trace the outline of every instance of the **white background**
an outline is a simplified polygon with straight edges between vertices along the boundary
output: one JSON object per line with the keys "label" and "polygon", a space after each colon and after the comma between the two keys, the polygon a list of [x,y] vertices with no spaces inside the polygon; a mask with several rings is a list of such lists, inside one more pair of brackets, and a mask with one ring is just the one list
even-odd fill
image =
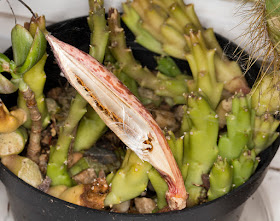
{"label": "white background", "polygon": [[[248,27],[248,23],[244,23],[240,11],[237,13],[237,8],[240,6],[238,1],[228,0],[186,0],[187,3],[195,3],[195,9],[202,23],[206,27],[213,27],[216,32],[244,46],[242,43],[242,38],[238,38]],[[87,0],[25,0],[25,2],[36,12],[40,15],[43,14],[47,17],[48,24],[64,20],[70,18],[87,15],[88,9],[88,4]],[[271,163],[271,167],[261,187],[258,191],[261,194],[268,211],[273,219],[276,221],[280,220],[280,174],[277,169],[280,169],[280,152]],[[14,26],[15,22],[7,3],[5,0],[0,0],[0,52],[2,52],[10,46],[10,29]],[[19,24],[29,20],[31,14],[24,7],[15,0],[10,0]],[[12,217],[7,214],[7,199],[4,186],[0,183],[0,221],[11,221]],[[114,7],[120,8],[120,1],[116,0],[105,0],[105,8]],[[253,218],[254,214],[258,208],[249,208],[249,205],[247,213],[251,215],[246,217],[241,221],[252,220],[256,221],[259,219]]]}

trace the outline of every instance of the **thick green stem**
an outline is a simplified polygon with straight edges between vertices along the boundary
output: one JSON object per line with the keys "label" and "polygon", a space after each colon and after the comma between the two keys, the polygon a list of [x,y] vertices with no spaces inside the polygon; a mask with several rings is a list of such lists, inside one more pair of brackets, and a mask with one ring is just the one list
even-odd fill
{"label": "thick green stem", "polygon": [[256,156],[256,153],[254,149],[253,150],[249,150],[245,149],[242,153],[238,159],[233,160],[232,164],[233,168],[233,187],[236,188],[246,182],[255,171],[259,162],[259,160]]}
{"label": "thick green stem", "polygon": [[[218,81],[225,85],[224,88],[232,93],[242,90],[244,93],[248,93],[249,89],[245,79],[239,66],[236,62],[227,59],[218,43],[216,38],[212,29],[203,30],[203,29],[195,12],[193,4],[185,5],[182,0],[174,1],[143,1],[135,0],[131,3],[127,4],[127,7],[132,6],[135,11],[138,15],[137,22],[135,19],[135,24],[141,25],[145,30],[139,29],[131,28],[132,32],[137,36],[140,36],[147,32],[157,39],[162,46],[162,51],[166,54],[173,56],[180,59],[186,59],[184,54],[188,53],[189,49],[184,38],[184,35],[188,35],[192,32],[196,32],[200,30],[205,41],[208,50],[215,50],[218,52],[214,55],[215,73]],[[132,15],[127,13],[125,17],[132,17]],[[146,47],[146,44],[141,44],[145,47]],[[133,17],[137,17],[134,13]],[[154,51],[153,48],[148,48]]]}
{"label": "thick green stem", "polygon": [[174,157],[181,171],[183,164],[183,141],[184,137],[176,138],[173,132],[171,131],[169,131],[168,134],[167,141]]}
{"label": "thick green stem", "polygon": [[157,40],[161,42],[165,39],[163,37],[160,33],[160,28],[161,26],[164,22],[166,18],[167,18],[165,13],[161,10],[159,8],[155,7],[146,0],[134,0],[131,4],[131,5],[135,11],[139,14],[142,20],[142,27],[146,30]]}
{"label": "thick green stem", "polygon": [[[24,74],[23,79],[26,84],[27,84],[34,93],[38,109],[42,117],[42,126],[45,127],[49,124],[50,118],[45,100],[45,97],[43,92],[46,80],[46,75],[44,71],[44,66],[46,62],[47,57],[46,53],[39,62],[28,71]],[[18,102],[18,106],[23,109],[28,113],[30,112],[29,111],[26,105],[26,102],[21,91],[19,91]],[[32,123],[32,121],[29,113],[27,122],[24,125],[25,127],[30,128]]]}
{"label": "thick green stem", "polygon": [[90,28],[91,32],[90,46],[90,50],[89,54],[100,62],[102,63],[105,53],[108,41],[109,35],[108,26],[107,28],[105,14],[105,9],[103,6],[104,3],[103,0],[89,0],[90,12],[89,10],[88,24]]}
{"label": "thick green stem", "polygon": [[191,68],[194,79],[194,83],[196,84],[196,91],[205,97],[210,103],[214,110],[220,101],[221,96],[223,88],[223,83],[218,83],[216,77],[214,60],[215,50],[208,50],[202,36],[200,30],[196,33],[190,32],[188,37],[186,35],[186,40],[190,49],[190,53],[187,54],[186,57],[188,61]]}
{"label": "thick green stem", "polygon": [[256,152],[257,155],[271,145],[276,139],[279,135],[279,132],[276,132],[280,122],[274,118],[274,116],[269,114],[265,114],[261,116],[256,116],[255,120],[254,131],[253,140],[254,148]]}
{"label": "thick green stem", "polygon": [[168,96],[173,98],[177,102],[184,102],[183,94],[187,92],[186,82],[187,76],[185,80],[173,78],[169,78],[159,73],[157,77],[150,71],[146,68],[142,68],[142,67],[134,58],[132,54],[131,50],[126,47],[124,32],[120,25],[120,20],[118,12],[115,10],[110,10],[108,21],[110,30],[111,52],[118,62],[122,71],[132,78],[135,79],[140,86],[149,88],[154,90],[157,95],[162,96]]}
{"label": "thick green stem", "polygon": [[253,134],[254,116],[255,116],[254,112],[251,108],[250,99],[245,96],[238,95],[233,98],[232,103],[232,109],[231,113],[227,115],[226,120],[227,118],[227,133],[222,135],[219,140],[219,145],[218,143],[219,151],[219,155],[228,160],[232,160],[238,158],[244,149],[247,145],[251,146],[252,132]]}
{"label": "thick green stem", "polygon": [[136,42],[142,45],[148,49],[154,52],[161,54],[163,54],[161,43],[154,38],[150,33],[143,28],[140,22],[140,17],[135,10],[131,7],[131,2],[127,2],[122,4],[122,5],[124,12],[122,19],[124,22],[129,28],[136,36]]}
{"label": "thick green stem", "polygon": [[186,178],[185,183],[186,189],[189,194],[188,202],[188,206],[193,206],[199,203],[202,199],[206,197],[205,192],[203,185],[202,174],[208,174],[216,159],[218,154],[218,149],[216,144],[218,137],[218,119],[215,113],[205,99],[199,96],[193,94],[188,96],[188,110],[186,114],[188,114],[190,119],[191,127],[190,131],[187,132],[189,137],[185,140],[184,147],[186,156],[183,157],[186,159],[186,165],[188,165]]}
{"label": "thick green stem", "polygon": [[87,108],[87,112],[81,120],[77,129],[74,145],[74,151],[77,151],[75,152],[86,150],[91,148],[103,134],[107,131],[107,127],[103,121],[99,116],[93,109],[92,107],[88,105]]}
{"label": "thick green stem", "polygon": [[277,73],[271,73],[264,75],[261,76],[255,84],[251,91],[252,101],[252,108],[256,109],[256,113],[259,117],[263,114],[269,112],[267,113],[273,114],[278,111],[279,111],[279,103],[280,99],[279,86],[280,88],[279,81],[280,77],[279,76],[279,72],[275,72]]}
{"label": "thick green stem", "polygon": [[168,186],[164,179],[162,178],[156,169],[152,168],[153,169],[150,169],[148,173],[148,177],[153,187],[156,192],[157,196],[157,205],[158,209],[161,209],[167,206],[166,197],[166,193],[168,190]]}
{"label": "thick green stem", "polygon": [[218,157],[217,160],[211,170],[209,177],[210,184],[210,188],[207,193],[209,201],[213,200],[224,195],[230,191],[232,187],[233,174],[233,170],[230,164],[226,159],[222,159],[222,157]]}
{"label": "thick green stem", "polygon": [[183,74],[177,65],[171,57],[167,56],[159,56],[161,57],[156,57],[157,65],[157,70],[166,75],[167,76],[171,77],[175,77]]}
{"label": "thick green stem", "polygon": [[111,181],[111,192],[107,196],[104,202],[105,206],[110,206],[116,204],[129,200],[136,197],[142,193],[147,187],[149,178],[148,177],[148,172],[152,166],[147,162],[143,162],[135,153],[128,149],[125,158],[121,167],[114,176]]}
{"label": "thick green stem", "polygon": [[87,156],[82,158],[69,169],[70,176],[72,177],[76,175],[84,170],[89,168],[93,168],[96,174],[100,174],[99,173],[101,170],[105,172],[106,173],[108,173],[117,169],[117,163],[116,165],[110,164],[103,164],[92,158],[92,157]]}
{"label": "thick green stem", "polygon": [[70,186],[72,185],[72,181],[67,171],[67,161],[70,144],[73,138],[73,132],[78,123],[86,112],[86,107],[87,103],[78,93],[72,102],[68,116],[60,132],[57,143],[56,145],[51,147],[50,157],[47,169],[47,174],[52,180],[52,186],[59,185],[65,185]]}

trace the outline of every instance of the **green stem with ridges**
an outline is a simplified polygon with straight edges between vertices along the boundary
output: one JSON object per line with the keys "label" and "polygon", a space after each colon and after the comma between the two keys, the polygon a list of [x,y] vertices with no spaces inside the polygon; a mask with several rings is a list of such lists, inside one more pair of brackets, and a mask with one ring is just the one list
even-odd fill
{"label": "green stem with ridges", "polygon": [[180,136],[182,136],[186,134],[186,132],[189,132],[191,128],[191,122],[189,118],[189,116],[187,112],[188,112],[188,108],[185,104],[183,107],[183,114],[181,124],[180,132]]}
{"label": "green stem with ridges", "polygon": [[160,29],[161,34],[164,38],[163,42],[162,40],[163,47],[163,51],[167,53],[167,54],[180,59],[185,59],[185,55],[188,50],[186,42],[183,35],[175,28],[167,24],[163,24]]}
{"label": "green stem with ridges", "polygon": [[255,119],[254,131],[253,140],[254,148],[256,152],[257,155],[268,147],[276,140],[279,135],[279,132],[276,132],[280,122],[273,117],[274,116],[269,114],[265,114],[261,116],[257,116]]}
{"label": "green stem with ridges", "polygon": [[108,164],[106,165],[99,162],[91,157],[90,157],[84,156],[86,157],[83,157],[69,169],[69,173],[71,177],[72,177],[89,168],[93,168],[96,174],[100,174],[98,173],[102,170],[106,173],[108,173],[117,169],[118,168],[117,165]]}
{"label": "green stem with ridges", "polygon": [[148,171],[148,177],[157,195],[157,205],[158,209],[161,209],[167,206],[166,197],[166,193],[168,190],[168,186],[164,179],[161,177],[159,173],[156,169],[153,168]]}
{"label": "green stem with ridges", "polygon": [[232,109],[231,113],[226,116],[227,126],[227,133],[222,135],[219,140],[219,144],[218,145],[219,149],[219,153],[223,158],[227,158],[228,160],[232,160],[238,158],[242,152],[245,147],[251,142],[253,130],[252,126],[253,122],[252,114],[254,117],[254,111],[250,107],[250,100],[248,97],[241,95],[236,95],[232,101]]}
{"label": "green stem with ridges", "polygon": [[149,178],[148,177],[148,172],[152,166],[147,162],[143,162],[132,150],[128,149],[124,160],[121,167],[115,174],[111,181],[111,192],[107,196],[104,202],[105,206],[109,206],[117,204],[134,198],[140,195],[147,187]]}
{"label": "green stem with ridges", "polygon": [[130,3],[134,10],[138,13],[142,20],[142,27],[147,31],[157,40],[161,42],[163,41],[163,37],[160,33],[160,28],[161,26],[164,22],[167,17],[166,17],[165,13],[156,7],[152,7],[154,6],[148,1],[146,0],[134,0],[134,1]]}
{"label": "green stem with ridges", "polygon": [[[50,120],[50,118],[45,100],[45,97],[43,92],[46,80],[46,75],[44,71],[44,66],[46,62],[47,57],[46,53],[39,62],[28,71],[24,74],[23,79],[30,88],[34,93],[37,104],[38,110],[40,111],[42,119],[42,126],[45,127],[49,124]],[[19,107],[23,109],[28,113],[30,112],[29,111],[26,105],[26,102],[20,89],[19,91],[18,100],[17,102]],[[30,115],[28,114],[28,118],[25,124],[23,125],[27,128],[30,128],[32,123],[31,118],[30,120]]]}
{"label": "green stem with ridges", "polygon": [[163,54],[162,47],[161,43],[154,38],[150,33],[143,28],[140,22],[140,17],[135,10],[131,7],[131,2],[127,2],[122,4],[123,9],[124,13],[122,16],[122,19],[126,25],[136,36],[136,42],[142,45],[146,48],[154,52],[161,54]]}
{"label": "green stem with ridges", "polygon": [[157,68],[156,69],[167,76],[171,77],[175,77],[183,74],[175,62],[171,57],[167,56],[159,56],[161,57],[156,57],[157,64]]}
{"label": "green stem with ridges", "polygon": [[109,37],[109,33],[105,16],[105,9],[103,6],[105,1],[101,0],[89,0],[89,8],[90,6],[89,14],[88,19],[87,17],[89,27],[90,27],[91,32],[90,45],[90,50],[89,54],[101,63],[103,61]]}
{"label": "green stem with ridges", "polygon": [[183,33],[186,27],[192,29],[194,31],[196,31],[196,29],[188,15],[188,14],[185,13],[184,8],[182,8],[179,4],[175,3],[170,6],[169,11],[170,18],[168,19],[173,19],[177,22],[176,23],[181,29],[180,31]]}
{"label": "green stem with ridges", "polygon": [[260,116],[265,113],[268,113],[273,114],[277,111],[279,110],[279,106],[280,94],[277,88],[279,88],[279,72],[274,73],[274,72],[261,76],[255,84],[251,91],[252,103],[252,108],[256,109],[256,113],[259,117]]}
{"label": "green stem with ridges", "polygon": [[210,184],[210,188],[207,193],[208,197],[209,202],[210,201],[220,197],[224,195],[230,191],[232,187],[233,177],[233,170],[229,162],[221,157],[218,157],[212,168],[210,172],[209,178]]}
{"label": "green stem with ridges", "polygon": [[[217,41],[212,29],[205,30],[203,29],[195,12],[192,4],[185,5],[183,1],[170,1],[166,2],[152,1],[151,2],[145,1],[145,4],[141,4],[142,1],[134,0],[131,4],[143,22],[140,24],[162,44],[162,50],[167,54],[180,59],[186,59],[185,54],[189,51],[184,38],[184,34],[189,35],[190,31],[201,31],[206,43],[208,50],[214,49],[217,50],[217,54],[214,55],[215,73],[218,81],[225,84],[225,89],[232,93],[242,90],[244,93],[248,93],[249,89],[245,79],[239,66],[236,62],[228,60],[224,55],[222,50]],[[163,14],[157,13],[159,12],[153,8],[159,8],[164,12]],[[132,30],[136,36],[141,34],[135,32]],[[156,22],[156,27],[153,26],[155,20]]]}
{"label": "green stem with ridges", "polygon": [[91,106],[87,105],[87,112],[83,117],[79,123],[76,134],[74,144],[74,151],[79,152],[79,151],[83,151],[91,148],[103,134],[107,131],[107,127],[103,121],[99,116],[93,109]]}
{"label": "green stem with ridges", "polygon": [[189,206],[193,206],[199,203],[201,199],[206,197],[204,188],[202,187],[203,183],[201,176],[204,174],[208,174],[211,168],[217,157],[218,153],[218,149],[216,144],[218,137],[218,119],[215,112],[212,109],[206,100],[199,96],[192,94],[188,96],[187,105],[188,103],[188,109],[187,113],[191,122],[191,129],[188,133],[189,137],[184,144],[184,147],[186,152],[184,157],[188,166],[187,175],[185,182],[186,189],[189,194],[189,197],[187,203]]}
{"label": "green stem with ridges", "polygon": [[77,94],[76,95],[73,101],[72,101],[68,116],[59,134],[58,140],[56,145],[51,147],[51,148],[47,170],[47,176],[52,179],[52,186],[61,185],[72,186],[72,181],[68,173],[67,168],[67,163],[68,153],[71,142],[73,138],[73,132],[78,123],[86,112],[86,107],[87,103],[81,95]]}
{"label": "green stem with ridges", "polygon": [[118,62],[121,70],[129,76],[137,81],[140,86],[149,88],[154,90],[156,95],[163,96],[173,97],[176,103],[180,103],[184,102],[183,94],[187,92],[186,81],[182,81],[182,79],[170,78],[161,74],[159,74],[156,76],[149,70],[147,68],[143,68],[134,58],[130,49],[129,50],[126,46],[125,38],[123,30],[120,26],[120,20],[119,15],[116,10],[111,10],[109,13],[108,24],[109,22],[110,34],[111,46],[110,48],[112,53]]}
{"label": "green stem with ridges", "polygon": [[180,169],[182,168],[183,164],[183,141],[184,137],[182,137],[176,138],[173,132],[171,131],[169,131],[168,134],[167,141],[174,157]]}
{"label": "green stem with ridges", "polygon": [[256,156],[256,153],[254,149],[252,150],[245,149],[240,156],[240,157],[232,161],[233,171],[233,187],[236,188],[246,182],[255,171],[259,162],[259,160]]}
{"label": "green stem with ridges", "polygon": [[200,30],[196,33],[190,32],[190,36],[186,36],[186,40],[190,49],[190,53],[187,54],[186,57],[190,65],[196,86],[196,90],[201,94],[205,96],[209,100],[211,105],[214,110],[220,101],[221,96],[223,88],[223,84],[218,82],[216,78],[214,59],[215,50],[208,50],[202,36]]}

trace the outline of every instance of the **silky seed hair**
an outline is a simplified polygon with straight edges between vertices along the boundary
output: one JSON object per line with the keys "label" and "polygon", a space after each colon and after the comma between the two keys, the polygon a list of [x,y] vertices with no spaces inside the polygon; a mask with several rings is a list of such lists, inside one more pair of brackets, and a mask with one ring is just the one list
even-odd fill
{"label": "silky seed hair", "polygon": [[[251,67],[257,62],[261,62],[261,67],[254,85],[252,89],[251,94],[259,88],[261,82],[266,75],[271,74],[273,75],[273,79],[271,80],[270,87],[273,91],[270,93],[274,93],[280,83],[278,79],[279,79],[280,57],[276,49],[269,37],[268,33],[267,20],[265,9],[265,0],[256,0],[252,1],[246,0],[242,0],[237,10],[237,14],[243,17],[240,23],[247,21],[249,21],[249,26],[240,37],[242,43],[245,45],[244,48],[249,48],[249,57],[245,59],[247,60],[246,62],[245,75]],[[242,49],[238,56],[241,60],[245,50],[245,49]],[[252,7],[248,7],[247,3],[251,1]],[[263,92],[260,89],[259,96],[260,98]]]}

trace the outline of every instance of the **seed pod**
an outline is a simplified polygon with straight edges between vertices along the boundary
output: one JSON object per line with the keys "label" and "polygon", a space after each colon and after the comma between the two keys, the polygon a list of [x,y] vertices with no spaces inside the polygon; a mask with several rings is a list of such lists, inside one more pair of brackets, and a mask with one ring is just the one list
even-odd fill
{"label": "seed pod", "polygon": [[186,205],[186,200],[187,196],[182,176],[163,134],[159,127],[154,120],[151,115],[133,94],[110,72],[104,67],[98,63],[95,59],[81,51],[71,46],[60,41],[49,34],[45,36],[51,46],[59,65],[67,79],[88,102],[93,107],[100,117],[115,134],[143,160],[147,161],[153,165],[161,174],[165,179],[169,186],[169,190],[166,196],[171,209],[183,209]]}

